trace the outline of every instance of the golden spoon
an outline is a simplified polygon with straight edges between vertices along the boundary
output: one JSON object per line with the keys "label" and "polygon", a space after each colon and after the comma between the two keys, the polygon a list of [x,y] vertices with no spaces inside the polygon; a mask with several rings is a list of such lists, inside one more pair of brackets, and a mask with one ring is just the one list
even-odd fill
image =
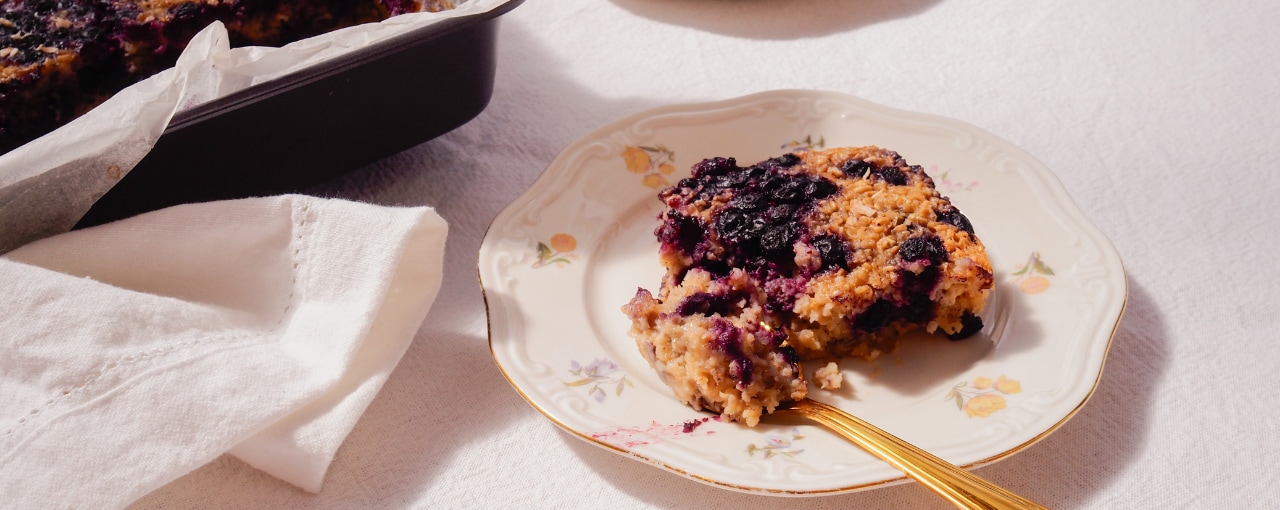
{"label": "golden spoon", "polygon": [[773,414],[799,416],[823,425],[879,458],[887,462],[960,508],[975,509],[1043,509],[1044,507],[1006,490],[898,438],[834,406],[808,399],[802,399],[791,403],[788,407],[776,409]]}

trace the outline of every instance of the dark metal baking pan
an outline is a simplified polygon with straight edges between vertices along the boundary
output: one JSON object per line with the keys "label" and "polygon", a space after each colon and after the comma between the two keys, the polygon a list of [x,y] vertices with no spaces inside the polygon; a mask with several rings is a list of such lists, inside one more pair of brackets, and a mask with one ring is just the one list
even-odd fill
{"label": "dark metal baking pan", "polygon": [[487,106],[493,90],[499,17],[524,1],[512,0],[485,12],[448,19],[178,113],[149,153],[86,213],[75,228],[87,227],[178,204],[296,192],[439,136],[473,119]]}

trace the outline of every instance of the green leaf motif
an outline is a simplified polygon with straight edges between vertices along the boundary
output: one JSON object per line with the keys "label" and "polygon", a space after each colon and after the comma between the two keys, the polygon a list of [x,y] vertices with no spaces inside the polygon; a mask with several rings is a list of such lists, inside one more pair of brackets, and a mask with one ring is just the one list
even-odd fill
{"label": "green leaf motif", "polygon": [[1050,276],[1054,275],[1054,271],[1037,257],[1034,262],[1035,270],[1043,274],[1050,275]]}

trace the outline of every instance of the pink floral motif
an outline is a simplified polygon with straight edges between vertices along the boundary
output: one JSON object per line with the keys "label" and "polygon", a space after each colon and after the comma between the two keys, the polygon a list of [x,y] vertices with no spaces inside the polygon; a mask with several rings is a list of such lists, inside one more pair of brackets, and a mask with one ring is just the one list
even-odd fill
{"label": "pink floral motif", "polygon": [[591,434],[591,437],[619,447],[628,448],[658,443],[663,441],[684,439],[691,437],[701,437],[715,434],[715,431],[702,426],[710,421],[719,421],[719,417],[704,417],[685,422],[674,424],[661,424],[655,420],[645,427],[636,426],[632,427],[622,426]]}
{"label": "pink floral motif", "polygon": [[577,379],[563,383],[568,386],[583,386],[588,388],[588,394],[598,402],[603,402],[606,397],[606,391],[601,386],[610,385],[614,386],[614,396],[621,396],[624,388],[633,385],[627,378],[625,372],[621,372],[616,364],[609,359],[599,358],[586,365],[581,364],[575,360],[571,360],[569,372],[577,377]]}
{"label": "pink floral motif", "polygon": [[940,173],[936,165],[931,165],[927,172],[929,176],[934,176],[935,186],[938,190],[944,193],[950,193],[958,191],[971,191],[980,184],[976,181],[962,181],[950,179],[949,175],[951,170],[949,169]]}
{"label": "pink floral motif", "polygon": [[748,445],[746,449],[749,456],[754,457],[756,453],[762,453],[764,458],[768,459],[779,455],[790,457],[797,455],[803,452],[804,448],[797,448],[793,442],[802,440],[806,437],[800,433],[798,428],[793,428],[788,435],[767,435],[764,446],[758,446],[753,443]]}

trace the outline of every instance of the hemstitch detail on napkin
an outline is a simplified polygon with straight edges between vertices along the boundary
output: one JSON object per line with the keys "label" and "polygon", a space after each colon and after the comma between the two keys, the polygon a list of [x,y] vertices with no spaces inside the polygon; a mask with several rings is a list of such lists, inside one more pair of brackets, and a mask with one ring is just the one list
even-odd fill
{"label": "hemstitch detail on napkin", "polygon": [[[139,353],[129,355],[107,363],[94,374],[78,383],[63,388],[53,397],[47,400],[44,404],[32,409],[16,421],[17,425],[9,428],[1,435],[10,437],[14,433],[50,408],[65,399],[70,398],[122,367],[145,361],[149,361],[171,354],[215,341],[236,340],[257,336],[264,336],[245,333],[235,335],[221,336],[197,340],[192,340],[161,348],[155,348]],[[243,346],[246,342],[226,345],[227,348]]]}
{"label": "hemstitch detail on napkin", "polygon": [[[297,290],[298,274],[302,267],[300,262],[302,247],[306,240],[304,230],[310,226],[307,220],[310,212],[310,204],[305,202],[295,209],[292,250],[290,250],[291,270],[288,295],[278,317],[270,328],[259,333],[242,333],[231,335],[221,335],[202,339],[190,340],[176,344],[128,355],[107,363],[93,375],[75,384],[60,390],[53,396],[15,420],[16,424],[7,428],[0,437],[11,438],[15,432],[33,422],[50,408],[65,400],[74,396],[121,367],[144,361],[149,361],[215,341],[235,341],[255,337],[259,340],[269,338],[280,332],[292,308]],[[227,348],[242,347],[248,341],[223,346]]]}

